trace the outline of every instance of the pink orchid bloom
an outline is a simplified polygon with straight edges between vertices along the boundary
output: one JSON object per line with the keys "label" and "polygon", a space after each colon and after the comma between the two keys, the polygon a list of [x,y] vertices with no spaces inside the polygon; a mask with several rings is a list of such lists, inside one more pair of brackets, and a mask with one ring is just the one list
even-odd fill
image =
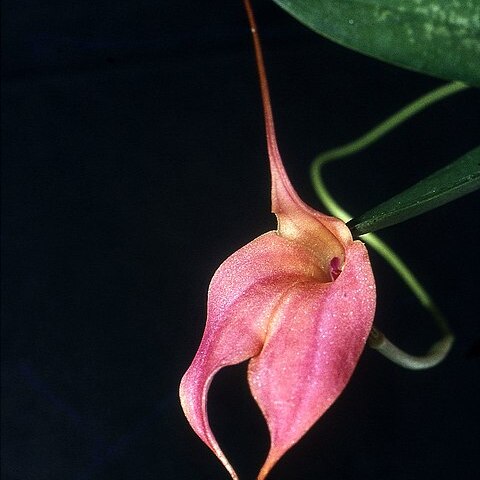
{"label": "pink orchid bloom", "polygon": [[[205,331],[195,358],[181,381],[180,398],[185,415],[195,432],[216,455],[234,479],[239,478],[219,446],[210,428],[206,410],[208,390],[214,375],[223,367],[249,360],[248,377],[250,389],[266,420],[270,433],[271,447],[257,480],[264,479],[283,454],[299,440],[337,399],[349,380],[358,361],[372,326],[376,301],[375,284],[367,251],[362,241],[354,240],[344,222],[316,211],[302,201],[290,183],[278,151],[263,60],[255,27],[251,22],[253,32],[264,107],[272,185],[272,211],[278,219],[278,230],[268,232],[253,240],[226,259],[214,274],[209,288]],[[248,7],[249,19],[254,22]]]}

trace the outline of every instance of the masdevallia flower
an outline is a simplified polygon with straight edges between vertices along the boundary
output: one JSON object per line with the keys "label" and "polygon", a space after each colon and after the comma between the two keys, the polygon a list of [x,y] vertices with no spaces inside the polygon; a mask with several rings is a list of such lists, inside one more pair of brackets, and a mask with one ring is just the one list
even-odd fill
{"label": "masdevallia flower", "polygon": [[220,460],[234,479],[239,478],[220,448],[210,428],[206,410],[208,390],[213,377],[221,368],[248,360],[248,378],[250,389],[267,422],[272,445],[257,479],[264,479],[281,456],[305,434],[339,396],[349,380],[358,361],[372,326],[375,308],[375,284],[366,248],[361,241],[353,239],[344,222],[316,211],[301,200],[289,181],[277,147],[266,79],[257,39],[257,56],[260,72],[272,182],[272,210],[278,221],[277,230],[265,233],[238,250],[223,262],[213,276],[208,293],[206,328],[198,350],[180,385],[180,399],[185,414],[193,429]]}

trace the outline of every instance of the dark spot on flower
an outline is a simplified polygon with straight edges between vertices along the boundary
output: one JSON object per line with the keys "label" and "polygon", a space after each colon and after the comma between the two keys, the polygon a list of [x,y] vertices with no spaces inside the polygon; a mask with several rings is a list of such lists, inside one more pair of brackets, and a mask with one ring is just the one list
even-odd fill
{"label": "dark spot on flower", "polygon": [[330,262],[330,272],[332,280],[335,280],[340,275],[342,271],[342,267],[341,262],[339,257],[333,257]]}

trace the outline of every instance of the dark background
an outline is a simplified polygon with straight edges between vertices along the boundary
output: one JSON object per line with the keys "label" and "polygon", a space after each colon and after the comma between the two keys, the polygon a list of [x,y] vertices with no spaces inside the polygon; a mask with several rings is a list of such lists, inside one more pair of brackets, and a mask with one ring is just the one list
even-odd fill
{"label": "dark background", "polygon": [[[178,383],[196,351],[204,326],[206,290],[215,268],[232,252],[275,225],[269,202],[269,178],[261,106],[250,36],[240,1],[182,2],[148,1],[47,2],[11,0],[3,2],[3,201],[2,479],[34,480],[147,479],[227,479],[226,471],[195,435],[184,418],[177,397]],[[451,355],[440,367],[419,373],[403,370],[367,348],[351,381],[339,400],[272,472],[271,479],[478,479],[479,387],[478,194],[474,194],[384,232],[384,236],[410,264],[451,321],[457,339]],[[264,46],[281,151],[291,179],[303,198],[321,210],[308,180],[308,166],[315,153],[351,140],[416,97],[443,82],[390,66],[339,47],[304,28],[271,2],[257,1],[255,5]],[[356,215],[478,145],[480,94],[473,89],[446,100],[416,118],[367,151],[328,168],[327,179],[336,197]],[[269,448],[266,426],[246,387],[245,365],[222,370],[212,385],[209,407],[214,432],[243,480],[253,479]],[[437,335],[431,319],[386,265],[371,254],[378,285],[378,325],[403,347],[421,353]]]}

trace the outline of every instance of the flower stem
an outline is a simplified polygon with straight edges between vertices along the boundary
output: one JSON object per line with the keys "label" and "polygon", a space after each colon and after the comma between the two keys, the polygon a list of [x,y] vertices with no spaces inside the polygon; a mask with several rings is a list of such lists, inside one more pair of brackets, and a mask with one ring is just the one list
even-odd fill
{"label": "flower stem", "polygon": [[454,339],[453,335],[447,334],[438,341],[434,343],[425,355],[420,356],[416,356],[406,353],[391,342],[375,327],[373,327],[368,340],[369,346],[379,352],[394,363],[408,369],[417,370],[430,368],[435,366],[441,362],[447,355],[453,343]]}
{"label": "flower stem", "polygon": [[318,195],[322,199],[322,193],[320,171],[321,166],[331,161],[357,153],[370,145],[410,118],[426,108],[443,99],[470,87],[462,82],[452,82],[432,90],[413,101],[360,137],[349,143],[322,153],[315,158],[311,166],[311,178]]}
{"label": "flower stem", "polygon": [[[376,234],[368,233],[359,237],[385,259],[397,273],[420,302],[422,306],[430,312],[443,336],[441,340],[435,343],[425,356],[413,356],[406,353],[391,343],[379,330],[374,327],[369,338],[369,345],[394,362],[406,368],[413,369],[429,368],[439,363],[447,354],[451,347],[454,338],[451,332],[446,319],[430,296],[412,272],[398,255],[384,242]],[[452,82],[428,93],[415,100],[357,139],[345,145],[327,151],[318,155],[311,164],[310,175],[316,193],[330,213],[346,222],[352,218],[333,198],[326,187],[321,175],[322,167],[327,163],[361,151],[422,110],[442,99],[469,87],[461,82]]]}

